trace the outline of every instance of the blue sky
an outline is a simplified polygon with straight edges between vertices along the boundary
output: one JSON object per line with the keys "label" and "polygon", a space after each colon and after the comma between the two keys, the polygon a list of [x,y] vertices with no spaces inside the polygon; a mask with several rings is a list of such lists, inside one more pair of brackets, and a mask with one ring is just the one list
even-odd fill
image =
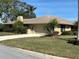
{"label": "blue sky", "polygon": [[30,4],[38,8],[35,10],[36,15],[39,16],[56,16],[61,17],[66,19],[75,20],[77,19],[78,13],[78,0],[21,0],[27,3],[28,4]]}

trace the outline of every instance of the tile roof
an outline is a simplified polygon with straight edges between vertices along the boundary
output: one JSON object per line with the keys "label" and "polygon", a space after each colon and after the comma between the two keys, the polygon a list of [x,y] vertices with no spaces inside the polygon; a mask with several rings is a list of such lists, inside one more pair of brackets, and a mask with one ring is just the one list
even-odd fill
{"label": "tile roof", "polygon": [[[70,21],[63,19],[59,17],[51,16],[43,16],[41,17],[34,18],[28,19],[23,19],[23,23],[26,24],[46,24],[50,22],[51,20],[56,19],[57,20],[59,24],[72,25],[74,24]],[[8,24],[13,24],[15,22],[7,22],[9,23],[5,23]]]}
{"label": "tile roof", "polygon": [[30,19],[26,19],[22,20],[24,21],[24,24],[45,24],[50,22],[51,20],[56,19],[60,25],[61,24],[73,25],[73,23],[72,22],[58,17],[50,16],[42,16],[44,17],[39,17]]}

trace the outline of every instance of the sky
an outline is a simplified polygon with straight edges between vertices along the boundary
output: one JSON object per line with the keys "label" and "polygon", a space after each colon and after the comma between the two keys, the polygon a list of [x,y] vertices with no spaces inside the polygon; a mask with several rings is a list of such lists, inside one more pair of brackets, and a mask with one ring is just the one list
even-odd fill
{"label": "sky", "polygon": [[33,12],[35,12],[37,17],[40,16],[56,16],[64,18],[70,20],[77,20],[78,16],[78,0],[22,0],[23,2],[27,2],[26,3],[34,6],[38,8]]}

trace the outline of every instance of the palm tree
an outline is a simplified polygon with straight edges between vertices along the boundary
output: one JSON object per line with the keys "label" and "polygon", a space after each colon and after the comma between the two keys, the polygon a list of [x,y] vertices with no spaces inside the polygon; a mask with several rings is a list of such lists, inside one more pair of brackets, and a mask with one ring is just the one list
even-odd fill
{"label": "palm tree", "polygon": [[57,28],[58,24],[58,23],[56,19],[52,19],[46,26],[45,24],[45,30],[46,28],[49,33],[53,34],[53,33],[55,29],[56,26]]}

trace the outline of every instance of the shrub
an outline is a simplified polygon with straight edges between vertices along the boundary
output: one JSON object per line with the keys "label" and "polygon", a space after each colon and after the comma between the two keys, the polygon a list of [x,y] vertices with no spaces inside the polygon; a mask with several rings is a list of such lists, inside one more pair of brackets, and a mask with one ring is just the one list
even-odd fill
{"label": "shrub", "polygon": [[62,35],[74,35],[74,32],[70,31],[66,31],[62,32]]}
{"label": "shrub", "polygon": [[0,24],[0,31],[3,31],[4,25],[2,24]]}
{"label": "shrub", "polygon": [[71,40],[68,40],[67,44],[68,43],[76,45],[79,45],[79,39],[78,41],[76,37],[75,39]]}
{"label": "shrub", "polygon": [[8,28],[7,26],[3,28],[2,31],[5,32],[13,32],[13,29],[12,28]]}
{"label": "shrub", "polygon": [[26,27],[24,27],[23,22],[19,21],[17,21],[13,24],[13,28],[16,33],[22,33],[20,34],[26,33]]}

